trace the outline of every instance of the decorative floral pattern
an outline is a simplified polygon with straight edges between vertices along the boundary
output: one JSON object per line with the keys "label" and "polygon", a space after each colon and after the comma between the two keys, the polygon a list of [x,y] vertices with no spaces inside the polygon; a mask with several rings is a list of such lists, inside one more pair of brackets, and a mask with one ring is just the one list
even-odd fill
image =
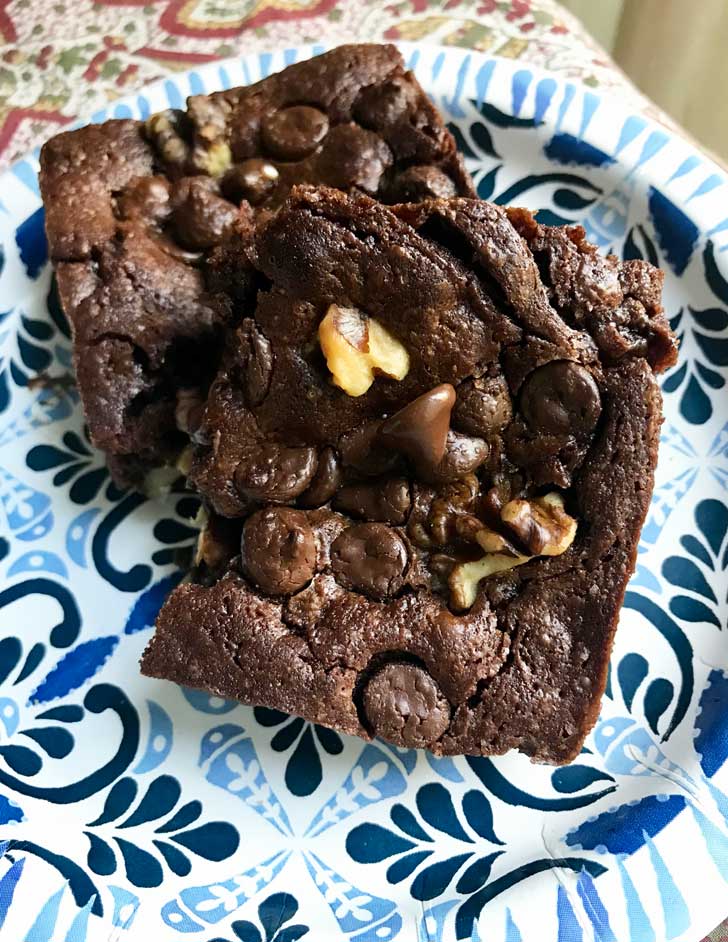
{"label": "decorative floral pattern", "polygon": [[[546,219],[583,222],[593,240],[627,258],[646,257],[666,268],[666,307],[682,336],[681,362],[664,381],[666,421],[656,490],[626,602],[602,714],[577,763],[557,769],[532,766],[524,757],[443,759],[343,736],[270,710],[252,708],[140,677],[136,662],[165,595],[180,577],[173,560],[193,539],[197,502],[178,487],[159,503],[117,490],[87,439],[76,395],[62,380],[69,367],[68,337],[46,266],[34,164],[16,164],[3,189],[0,351],[0,518],[0,929],[12,939],[189,938],[194,942],[286,942],[315,937],[361,942],[413,939],[655,940],[666,926],[671,937],[697,942],[706,917],[718,921],[728,881],[728,790],[726,716],[728,661],[723,630],[728,612],[728,431],[722,399],[728,365],[723,349],[728,321],[728,220],[722,215],[727,181],[683,141],[567,82],[479,54],[410,46],[408,60],[451,120],[481,194],[542,209]],[[146,113],[189,91],[257,78],[300,54],[290,51],[201,69],[115,106],[114,114]],[[498,9],[518,32],[535,18],[535,4],[513,2]],[[432,11],[414,1],[398,11],[416,19]],[[198,16],[199,4],[176,4],[179,16]],[[31,379],[39,369],[55,379],[40,386]]]}
{"label": "decorative floral pattern", "polygon": [[4,41],[0,66],[0,166],[6,166],[76,117],[88,115],[133,90],[163,76],[221,58],[316,42],[324,35],[328,44],[359,41],[415,40],[469,48],[550,68],[570,79],[578,78],[595,88],[616,89],[638,109],[650,107],[590,39],[578,22],[551,0],[378,0],[366,4],[353,0],[165,0],[147,4],[141,0],[57,0],[51,6],[44,0],[27,0],[15,3],[0,2],[0,33]]}

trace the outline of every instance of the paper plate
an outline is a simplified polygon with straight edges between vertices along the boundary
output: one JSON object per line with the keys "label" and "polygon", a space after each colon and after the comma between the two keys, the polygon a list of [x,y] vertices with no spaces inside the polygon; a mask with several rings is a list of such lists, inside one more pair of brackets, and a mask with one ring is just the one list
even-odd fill
{"label": "paper plate", "polygon": [[[623,613],[602,713],[582,755],[567,768],[537,767],[523,757],[442,759],[349,738],[270,710],[248,708],[139,676],[138,660],[163,597],[177,579],[174,550],[192,540],[193,499],[180,492],[155,503],[113,488],[100,455],[89,444],[75,390],[41,389],[28,381],[40,370],[59,375],[70,369],[70,344],[47,262],[35,156],[14,166],[0,184],[0,227],[4,260],[0,281],[0,607],[0,937],[12,940],[226,940],[244,942],[373,942],[471,939],[537,942],[699,940],[728,913],[728,644],[725,636],[728,551],[728,185],[721,171],[686,141],[586,89],[515,63],[455,49],[407,45],[404,54],[453,127],[482,197],[542,210],[546,222],[581,221],[591,240],[625,258],[645,258],[666,270],[666,306],[682,345],[679,364],[663,379],[666,417],[655,494]],[[145,116],[195,93],[254,81],[318,50],[304,47],[217,64],[167,80],[93,117]]]}

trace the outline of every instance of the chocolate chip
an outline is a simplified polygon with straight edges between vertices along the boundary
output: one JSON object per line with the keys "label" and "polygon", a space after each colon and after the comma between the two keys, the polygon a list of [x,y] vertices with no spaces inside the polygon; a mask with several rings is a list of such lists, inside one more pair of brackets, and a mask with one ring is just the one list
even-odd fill
{"label": "chocolate chip", "polygon": [[180,180],[173,191],[172,200],[173,209],[172,222],[175,236],[181,245],[187,249],[200,250],[208,248],[220,242],[226,229],[231,226],[237,216],[237,210],[233,205],[213,192],[214,182],[204,177],[190,177]]}
{"label": "chocolate chip", "polygon": [[526,380],[521,392],[521,409],[529,425],[536,431],[557,435],[578,434],[590,434],[595,428],[601,413],[601,403],[599,389],[590,372],[579,364],[571,361],[560,360],[551,362],[533,371]]}
{"label": "chocolate chip", "polygon": [[264,591],[271,594],[291,594],[303,588],[312,578],[316,569],[317,550],[315,536],[304,511],[287,508],[273,508],[269,507],[252,514],[244,524],[242,539],[242,560],[244,572]]}
{"label": "chocolate chip", "polygon": [[326,139],[316,162],[317,172],[322,182],[339,189],[345,190],[356,187],[372,195],[376,193],[382,176],[393,160],[389,147],[379,136],[355,124],[342,124],[333,128]]}
{"label": "chocolate chip", "polygon": [[377,420],[360,426],[343,436],[339,443],[339,449],[342,461],[347,466],[353,468],[361,474],[369,476],[375,476],[385,473],[396,465],[399,456],[379,441],[379,434],[382,422]]}
{"label": "chocolate chip", "polygon": [[411,748],[423,748],[436,742],[450,725],[450,706],[436,682],[427,671],[415,665],[403,662],[389,664],[376,673],[369,681],[364,691],[363,700],[364,713],[373,733],[381,736],[400,746]]}
{"label": "chocolate chip", "polygon": [[442,460],[445,454],[451,411],[455,402],[455,390],[451,384],[441,384],[414,400],[384,421],[379,432],[380,443],[404,454],[412,460],[419,473],[424,477],[430,476]]}
{"label": "chocolate chip", "polygon": [[363,523],[348,528],[339,535],[331,547],[331,558],[332,568],[337,581],[346,587],[365,593],[376,598],[384,598],[397,592],[402,586],[408,559],[406,546],[400,536],[393,530],[381,523]]}
{"label": "chocolate chip", "polygon": [[511,421],[512,415],[511,401],[507,384],[502,377],[488,378],[484,377],[465,382],[460,385],[457,392],[457,401],[453,410],[452,420],[459,430],[475,436],[484,437],[499,433]]}
{"label": "chocolate chip", "polygon": [[239,334],[240,338],[240,346],[243,362],[244,387],[248,404],[252,407],[260,405],[266,397],[270,384],[273,365],[273,354],[270,342],[260,331],[252,319],[247,318],[242,322]]}
{"label": "chocolate chip", "polygon": [[168,217],[171,211],[170,200],[170,183],[163,177],[154,176],[145,178],[139,178],[129,187],[120,194],[117,201],[117,211],[120,218],[127,220],[138,218],[150,223],[161,223]]}
{"label": "chocolate chip", "polygon": [[411,505],[409,484],[404,478],[390,478],[383,481],[346,485],[336,493],[333,504],[336,509],[357,517],[372,521],[381,521],[392,524],[401,525],[405,523]]}
{"label": "chocolate chip", "polygon": [[416,94],[412,85],[395,79],[368,86],[361,91],[354,106],[353,113],[356,120],[362,125],[373,130],[386,130],[391,128],[407,116],[414,108]]}
{"label": "chocolate chip", "polygon": [[289,447],[273,442],[265,442],[251,449],[237,467],[234,474],[234,482],[238,492],[249,499],[283,503],[293,500],[305,491],[313,479],[316,469],[317,461],[315,448],[309,447]]}
{"label": "chocolate chip", "polygon": [[299,503],[305,507],[319,507],[326,503],[332,498],[338,487],[341,479],[341,471],[336,453],[333,448],[326,447],[320,454],[316,473],[309,487],[299,498]]}
{"label": "chocolate chip", "polygon": [[270,113],[264,117],[261,127],[262,140],[265,147],[271,155],[286,161],[301,160],[314,150],[327,134],[329,126],[328,117],[319,109],[304,105],[296,105]]}
{"label": "chocolate chip", "polygon": [[276,187],[279,177],[278,169],[267,160],[260,158],[250,158],[230,168],[222,179],[221,188],[224,195],[229,199],[237,203],[246,200],[251,204],[256,205],[264,201]]}
{"label": "chocolate chip", "polygon": [[420,165],[407,168],[393,180],[387,192],[387,198],[392,201],[403,202],[418,202],[431,198],[449,198],[457,195],[457,189],[453,180],[439,168],[431,165]]}
{"label": "chocolate chip", "polygon": [[463,477],[474,471],[487,460],[490,451],[488,443],[482,439],[463,435],[457,432],[448,432],[445,453],[441,461],[430,473],[430,480],[437,482],[450,482]]}

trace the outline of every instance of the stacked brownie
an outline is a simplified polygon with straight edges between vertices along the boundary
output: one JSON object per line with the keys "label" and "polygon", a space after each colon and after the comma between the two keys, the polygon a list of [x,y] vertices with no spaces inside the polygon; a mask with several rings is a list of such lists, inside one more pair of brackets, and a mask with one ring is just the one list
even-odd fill
{"label": "stacked brownie", "polygon": [[[598,712],[616,622],[652,488],[662,410],[654,374],[674,362],[677,349],[660,305],[662,274],[647,263],[600,256],[578,227],[543,227],[525,210],[506,210],[475,198],[449,134],[392,47],[344,47],[246,88],[190,100],[187,113],[155,115],[145,126],[121,121],[61,136],[45,146],[42,183],[61,294],[74,331],[77,372],[90,430],[118,475],[138,479],[185,448],[185,471],[208,512],[191,578],[170,595],[142,661],[143,673],[294,713],[346,732],[444,753],[494,754],[515,747],[542,761],[566,762],[576,755]],[[82,190],[84,211],[70,211]]]}
{"label": "stacked brownie", "polygon": [[450,133],[393,46],[343,46],[317,58],[294,65],[253,86],[189,98],[187,112],[169,110],[146,121],[118,120],[57,135],[42,148],[40,177],[49,246],[63,306],[73,329],[76,373],[92,441],[105,452],[117,482],[141,486],[150,468],[173,463],[188,440],[186,420],[191,404],[201,400],[216,370],[225,327],[238,317],[248,294],[255,295],[256,283],[247,269],[229,270],[224,245],[228,238],[244,238],[254,217],[277,209],[295,183],[314,183],[363,192],[389,203],[475,193]]}

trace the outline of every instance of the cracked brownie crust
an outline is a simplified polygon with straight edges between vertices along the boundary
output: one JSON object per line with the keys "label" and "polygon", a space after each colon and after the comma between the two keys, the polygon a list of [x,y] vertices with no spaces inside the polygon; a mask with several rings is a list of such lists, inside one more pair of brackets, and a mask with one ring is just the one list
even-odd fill
{"label": "cracked brownie crust", "polygon": [[401,746],[425,747],[439,754],[495,754],[515,747],[541,761],[564,763],[576,755],[598,712],[616,622],[652,490],[662,406],[654,373],[674,362],[676,349],[660,303],[661,274],[646,263],[599,256],[578,227],[549,229],[522,210],[507,210],[481,201],[451,198],[388,208],[365,197],[299,187],[250,242],[236,248],[259,278],[256,304],[229,341],[223,363],[194,431],[197,445],[190,476],[213,514],[201,540],[194,580],[174,591],[159,615],[156,632],[142,659],[142,672],[292,713],[361,736],[380,735]]}
{"label": "cracked brownie crust", "polygon": [[386,202],[475,194],[451,135],[393,46],[352,45],[294,65],[250,87],[189,98],[186,111],[164,111],[146,121],[118,120],[57,135],[42,149],[40,178],[51,258],[54,263],[61,300],[73,330],[76,374],[92,441],[105,451],[118,482],[140,484],[149,468],[173,462],[188,439],[183,415],[194,393],[200,402],[216,369],[222,333],[248,295],[247,268],[235,270],[235,290],[227,291],[230,257],[224,246],[229,236],[244,237],[254,216],[277,208],[295,183],[311,183],[361,191]]}

